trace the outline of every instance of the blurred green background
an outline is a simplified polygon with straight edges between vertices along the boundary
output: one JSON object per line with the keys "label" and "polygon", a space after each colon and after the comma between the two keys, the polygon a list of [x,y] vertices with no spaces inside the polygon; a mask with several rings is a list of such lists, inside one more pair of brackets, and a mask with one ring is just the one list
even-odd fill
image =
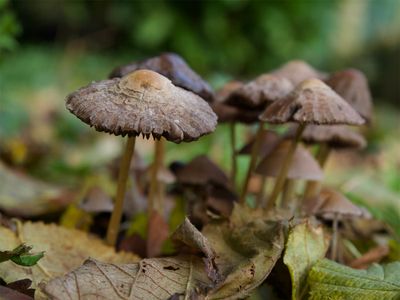
{"label": "blurred green background", "polygon": [[[354,0],[260,1],[238,0],[200,1],[136,1],[0,0],[0,142],[2,159],[15,168],[20,168],[44,180],[73,185],[118,155],[122,140],[95,132],[66,111],[63,101],[66,95],[91,81],[104,79],[115,66],[168,51],[177,52],[216,88],[232,78],[249,79],[275,68],[291,59],[304,59],[318,69],[329,72],[352,66],[364,71],[369,79],[376,107],[376,120],[368,135],[370,145],[365,154],[374,159],[372,163],[355,168],[338,178],[334,172],[332,182],[344,182],[354,175],[361,179],[361,199],[365,194],[372,199],[369,203],[379,200],[400,207],[398,196],[400,192],[400,157],[399,151],[400,121],[398,117],[400,94],[400,0]],[[179,150],[167,152],[167,160],[187,159],[201,153],[207,153],[229,170],[228,133],[223,125],[215,133],[195,143],[168,146]],[[143,153],[151,153],[151,142],[140,141],[138,149]],[[247,129],[242,127],[240,143],[245,143]],[[240,158],[241,170],[248,164],[246,158]],[[375,189],[371,182],[380,188]]]}

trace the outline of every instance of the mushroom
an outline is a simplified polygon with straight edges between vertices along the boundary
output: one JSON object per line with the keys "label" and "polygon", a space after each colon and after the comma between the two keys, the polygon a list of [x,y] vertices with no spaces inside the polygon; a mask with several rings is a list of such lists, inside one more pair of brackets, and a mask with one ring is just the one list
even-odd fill
{"label": "mushroom", "polygon": [[[217,118],[208,104],[198,96],[175,85],[167,78],[155,72],[148,70],[139,70],[122,77],[92,83],[69,95],[66,100],[66,108],[84,122],[94,127],[98,131],[104,131],[116,135],[129,136],[121,164],[118,181],[118,185],[114,211],[113,211],[107,233],[107,244],[114,245],[118,234],[126,185],[131,159],[134,149],[135,137],[141,134],[149,138],[151,134],[156,139],[164,138],[175,143],[192,141],[215,130]],[[157,203],[149,202],[149,212],[160,209],[162,205],[161,199]]]}
{"label": "mushroom", "polygon": [[233,209],[233,203],[237,200],[237,196],[231,189],[229,178],[226,175],[219,167],[206,156],[202,155],[195,158],[190,162],[185,165],[177,162],[173,163],[170,167],[176,176],[177,182],[181,187],[187,201],[191,219],[196,225],[201,226],[209,222],[210,217],[228,217]]}
{"label": "mushroom", "polygon": [[[366,141],[362,135],[352,130],[348,127],[343,125],[333,125],[329,126],[319,125],[309,125],[304,131],[301,138],[303,142],[310,144],[319,144],[319,150],[317,154],[317,158],[320,165],[323,168],[327,160],[332,149],[340,150],[343,149],[363,149],[366,145]],[[320,182],[312,181],[308,181],[303,198],[314,197],[319,193],[321,186]],[[288,135],[292,135],[294,132],[293,128]]]}
{"label": "mushroom", "polygon": [[286,63],[279,68],[271,72],[274,75],[283,77],[288,79],[295,86],[296,86],[305,80],[310,79],[318,79],[323,80],[327,77],[326,74],[315,69],[310,65],[306,62],[301,60],[293,60]]}
{"label": "mushroom", "polygon": [[271,209],[275,204],[277,198],[282,189],[285,179],[291,163],[293,154],[304,130],[307,124],[337,124],[360,125],[364,123],[363,118],[343,99],[324,83],[317,79],[310,79],[304,81],[300,84],[288,95],[284,99],[276,101],[267,108],[260,117],[261,121],[277,124],[289,122],[294,122],[299,124],[292,143],[288,150],[287,157],[283,164],[268,203],[267,209]]}
{"label": "mushroom", "polygon": [[[281,139],[274,131],[270,130],[263,129],[261,133],[259,150],[257,156],[262,158],[266,156],[273,151],[276,147],[281,141]],[[258,207],[260,205],[264,196],[264,192],[266,187],[266,176],[262,175],[260,189],[259,188],[256,203]],[[255,142],[255,136],[245,145],[242,148],[238,153],[240,155],[250,155],[252,151],[253,146]]]}
{"label": "mushroom", "polygon": [[269,74],[264,74],[259,76],[253,80],[235,89],[229,96],[226,101],[227,103],[237,107],[254,108],[260,107],[260,106],[264,107],[274,101],[282,98],[288,94],[293,88],[292,83],[287,79],[283,77]]}
{"label": "mushroom", "polygon": [[328,79],[326,83],[349,103],[368,123],[371,122],[372,116],[373,106],[371,94],[370,89],[369,91],[368,81],[364,74],[360,71],[355,69],[348,69],[346,70],[340,71],[332,74]]}
{"label": "mushroom", "polygon": [[205,155],[202,155],[195,158],[187,164],[177,167],[176,166],[172,167],[174,174],[175,172],[176,179],[179,183],[189,185],[205,185],[208,183],[213,183],[222,186],[229,187],[230,183],[228,178],[224,172],[213,162]]}
{"label": "mushroom", "polygon": [[192,92],[209,102],[213,102],[214,95],[212,89],[209,84],[190,68],[183,58],[177,54],[173,53],[163,53],[161,55],[138,62],[133,62],[116,68],[110,73],[109,78],[121,77],[140,69],[146,69],[154,71],[170,79],[174,85]]}
{"label": "mushroom", "polygon": [[[268,74],[263,74],[251,81],[235,90],[226,101],[233,106],[238,107],[249,108],[259,110],[264,108],[275,101],[281,99],[289,93],[293,89],[293,85],[285,78]],[[247,194],[250,178],[253,172],[257,162],[257,155],[260,144],[260,141],[264,125],[263,120],[259,125],[252,151],[249,165],[241,193],[239,202],[244,203]]]}
{"label": "mushroom", "polygon": [[303,208],[306,213],[310,215],[315,215],[320,217],[325,220],[333,221],[332,229],[333,233],[331,251],[331,259],[335,260],[337,256],[338,240],[339,235],[338,228],[338,224],[341,220],[355,217],[362,218],[370,218],[370,214],[365,210],[355,205],[346,197],[342,194],[330,188],[323,187],[318,196],[313,198],[307,198]]}
{"label": "mushroom", "polygon": [[[243,85],[243,83],[239,81],[230,81],[224,85],[221,89],[217,91],[215,98],[216,101],[211,105],[213,109],[216,113],[218,117],[218,122],[229,122],[230,131],[231,153],[232,166],[231,173],[231,181],[235,184],[236,178],[237,169],[236,152],[236,130],[235,121],[242,115],[239,109],[228,105],[226,105],[226,101],[232,93]],[[257,120],[257,114],[251,119]]]}
{"label": "mushroom", "polygon": [[[293,197],[295,179],[296,180],[300,179],[305,180],[313,180],[320,181],[323,177],[323,173],[318,164],[309,152],[305,148],[300,145],[295,151],[286,177],[289,186],[285,192],[282,201],[282,205],[288,207]],[[292,143],[288,140],[284,140],[268,154],[263,158],[255,170],[256,173],[275,178],[278,177],[282,166],[287,158],[286,156]]]}
{"label": "mushroom", "polygon": [[[174,53],[162,53],[164,54],[141,61],[132,63],[115,68],[110,74],[109,78],[121,77],[140,69],[148,69],[163,75],[172,81],[173,84],[196,94],[207,101],[212,102],[214,98],[214,94],[209,84],[190,68],[182,57]],[[155,153],[154,170],[151,172],[152,176],[149,197],[151,202],[157,193],[162,197],[162,183],[156,180],[157,174],[156,166],[163,165],[164,148],[163,141],[162,139],[155,142]]]}

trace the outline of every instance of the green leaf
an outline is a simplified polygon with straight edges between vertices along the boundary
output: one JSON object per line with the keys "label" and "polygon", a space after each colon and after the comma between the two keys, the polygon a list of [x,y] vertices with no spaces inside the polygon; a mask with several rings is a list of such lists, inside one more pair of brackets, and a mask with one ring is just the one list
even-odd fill
{"label": "green leaf", "polygon": [[11,258],[11,261],[21,266],[33,266],[44,256],[44,252],[39,252],[41,253],[16,256]]}
{"label": "green leaf", "polygon": [[22,244],[10,251],[0,251],[0,263],[6,261],[7,261],[14,257],[22,255],[28,253],[31,249],[31,247],[24,244]]}
{"label": "green leaf", "polygon": [[313,224],[308,218],[290,229],[286,244],[286,248],[283,260],[286,266],[288,267],[292,282],[292,300],[303,298],[301,296],[305,294],[307,287],[306,282],[309,271],[316,262],[325,256],[327,250],[329,245],[329,238],[327,234],[325,234],[321,225],[318,226]]}
{"label": "green leaf", "polygon": [[31,248],[33,247],[22,244],[15,248],[11,251],[0,251],[0,263],[3,262],[10,260],[19,265],[24,266],[32,266],[36,264],[44,255],[44,252],[42,252],[34,254],[30,253]]}
{"label": "green leaf", "polygon": [[346,299],[381,300],[400,299],[400,262],[396,262],[385,265],[374,264],[368,270],[358,270],[347,267],[326,259],[324,259],[315,264],[308,277],[308,283],[310,287],[310,299]]}

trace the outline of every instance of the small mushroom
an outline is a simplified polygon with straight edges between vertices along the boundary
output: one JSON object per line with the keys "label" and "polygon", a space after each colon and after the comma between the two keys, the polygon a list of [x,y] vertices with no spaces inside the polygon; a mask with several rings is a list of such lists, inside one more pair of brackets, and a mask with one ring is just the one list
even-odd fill
{"label": "small mushroom", "polygon": [[207,101],[211,102],[213,100],[214,96],[213,92],[209,84],[190,68],[183,58],[177,54],[173,53],[163,53],[161,55],[138,62],[135,62],[115,68],[109,76],[109,78],[122,77],[128,74],[141,69],[146,69],[154,71],[170,79],[174,85],[183,88],[196,94]]}
{"label": "small mushroom", "polygon": [[[321,181],[323,177],[323,173],[317,162],[307,150],[300,145],[296,149],[293,155],[292,161],[288,170],[286,177],[288,181],[289,188],[285,190],[285,193],[283,199],[283,206],[288,206],[293,197],[294,188],[294,180],[310,180]],[[288,140],[284,140],[273,150],[263,158],[255,170],[256,173],[266,176],[276,178],[278,177],[282,166],[287,158],[286,156],[292,143]]]}
{"label": "small mushroom", "polygon": [[[260,145],[258,148],[258,157],[262,158],[266,156],[273,151],[276,147],[281,141],[281,139],[274,131],[270,130],[263,129],[261,133],[260,141]],[[256,202],[257,206],[261,205],[262,200],[264,197],[264,192],[266,188],[266,176],[262,175],[260,188],[258,191]],[[238,153],[240,155],[251,155],[251,154],[256,138],[254,137],[244,146],[242,148]],[[248,192],[250,189],[248,186]],[[250,181],[249,184],[250,187]]]}
{"label": "small mushroom", "polygon": [[[365,147],[367,142],[363,136],[357,132],[348,127],[344,125],[310,125],[304,130],[301,138],[304,143],[311,144],[321,144],[326,143],[329,148],[336,149],[361,149]],[[295,129],[294,127],[289,134],[288,132],[288,136],[294,135]]]}
{"label": "small mushroom", "polygon": [[[167,78],[155,72],[148,70],[139,70],[122,77],[92,83],[69,95],[66,100],[66,107],[77,117],[97,130],[111,133],[116,135],[129,136],[127,146],[121,162],[115,206],[110,222],[107,234],[107,243],[114,246],[118,232],[130,163],[134,149],[135,137],[141,134],[149,138],[151,134],[156,140],[162,137],[176,143],[183,141],[189,142],[213,131],[216,126],[217,118],[208,104],[198,96],[175,85]],[[149,211],[153,210],[162,203],[149,202]]]}
{"label": "small mushroom", "polygon": [[364,74],[360,71],[355,69],[348,69],[346,70],[340,71],[332,74],[328,79],[326,83],[349,103],[367,122],[370,122],[372,118],[373,105],[372,100],[371,93],[369,89],[368,81]]}
{"label": "small mushroom", "polygon": [[170,167],[176,175],[177,182],[180,186],[185,198],[191,219],[197,226],[201,226],[209,222],[210,218],[228,217],[233,209],[233,204],[237,199],[237,195],[232,191],[229,179],[223,171],[213,162],[206,156],[202,155],[195,158],[186,165],[177,162],[173,163]]}
{"label": "small mushroom", "polygon": [[360,218],[370,218],[369,212],[355,205],[346,197],[342,194],[330,188],[323,188],[317,197],[306,199],[303,209],[307,214],[319,216],[323,219],[333,221],[333,232],[331,250],[331,259],[335,260],[337,256],[338,242],[339,235],[338,228],[338,224],[341,220],[355,217]]}
{"label": "small mushroom", "polygon": [[359,125],[364,123],[363,118],[343,99],[324,83],[317,79],[310,79],[304,81],[300,84],[288,95],[284,99],[276,101],[267,108],[260,117],[260,120],[275,124],[294,122],[299,124],[297,131],[296,131],[292,145],[288,150],[287,157],[282,167],[280,174],[277,179],[266,209],[272,208],[275,203],[278,196],[282,189],[292,158],[293,154],[307,124],[319,124],[332,125],[336,124]]}
{"label": "small mushroom", "polygon": [[290,81],[284,77],[276,76],[269,74],[264,74],[251,81],[239,87],[232,92],[229,96],[226,101],[229,104],[237,107],[252,108],[264,107],[274,101],[278,100],[282,98],[292,91],[294,87]]}
{"label": "small mushroom", "polygon": [[213,183],[222,186],[228,187],[230,184],[229,179],[223,171],[212,161],[205,155],[202,155],[195,158],[187,164],[182,166],[173,168],[178,183],[189,185],[205,185],[208,183]]}
{"label": "small mushroom", "polygon": [[[322,180],[323,176],[323,173],[317,162],[309,152],[303,146],[299,145],[293,155],[293,159],[287,174],[287,178],[292,179],[318,180]],[[278,177],[282,165],[286,159],[287,152],[291,145],[291,141],[287,140],[283,140],[278,146],[262,159],[255,170],[257,174],[262,174],[269,177]]]}
{"label": "small mushroom", "polygon": [[[234,106],[259,110],[282,98],[292,91],[293,86],[290,81],[282,77],[269,74],[263,74],[234,91],[226,101],[228,103]],[[244,204],[247,195],[249,183],[252,174],[257,163],[257,154],[261,141],[260,141],[264,125],[264,121],[260,121],[252,151],[249,165],[244,182],[240,197],[240,202]]]}
{"label": "small mushroom", "polygon": [[[312,144],[319,144],[319,150],[317,156],[318,161],[321,167],[323,168],[329,156],[331,150],[335,149],[339,150],[344,149],[360,149],[366,147],[366,141],[362,135],[352,130],[348,127],[343,125],[309,125],[304,131],[301,138],[305,143]],[[304,195],[304,198],[315,197],[319,192],[321,188],[321,183],[312,180],[307,183]],[[289,131],[288,136],[293,135],[295,128],[294,128]]]}
{"label": "small mushroom", "polygon": [[296,86],[305,80],[312,79],[318,79],[323,80],[327,77],[326,74],[315,69],[310,65],[306,62],[301,60],[293,60],[286,63],[277,69],[271,72],[274,75],[283,77],[289,80],[295,86]]}
{"label": "small mushroom", "polygon": [[227,100],[231,95],[231,94],[239,88],[243,86],[244,83],[240,81],[234,80],[232,80],[223,85],[216,93],[215,97],[215,101],[219,103],[225,103]]}

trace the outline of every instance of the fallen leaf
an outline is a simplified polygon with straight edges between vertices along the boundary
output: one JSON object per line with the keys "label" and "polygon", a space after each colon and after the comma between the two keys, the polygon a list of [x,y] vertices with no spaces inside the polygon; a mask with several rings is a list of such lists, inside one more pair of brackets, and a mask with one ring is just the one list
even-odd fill
{"label": "fallen leaf", "polygon": [[149,219],[147,236],[146,249],[147,257],[153,257],[157,256],[161,254],[162,246],[169,236],[169,231],[168,224],[161,215],[157,211],[153,211]]}
{"label": "fallen leaf", "polygon": [[118,246],[118,250],[122,251],[131,252],[135,253],[141,257],[146,257],[147,253],[146,252],[146,240],[142,238],[139,234],[135,233],[131,235],[123,237],[121,241]]}
{"label": "fallen leaf", "polygon": [[216,254],[214,250],[205,236],[190,222],[188,218],[185,218],[184,222],[179,226],[172,236],[172,240],[178,245],[183,245],[188,248],[193,252],[201,252],[205,257],[204,261],[206,266],[206,271],[209,278],[216,284],[222,280],[215,262]]}
{"label": "fallen leaf", "polygon": [[72,229],[68,229],[52,224],[48,224],[27,222],[18,224],[16,233],[5,227],[0,227],[0,249],[7,249],[15,247],[24,242],[33,246],[34,252],[45,251],[45,256],[35,266],[29,267],[24,267],[18,266],[11,262],[5,262],[0,264],[0,277],[7,283],[27,278],[32,280],[32,288],[36,288],[40,282],[49,280],[54,277],[63,275],[78,267],[89,257],[93,257],[108,262],[133,262],[138,261],[138,257],[132,254],[124,253],[117,254],[112,248],[107,246],[99,239],[88,235],[84,232]]}
{"label": "fallen leaf", "polygon": [[209,299],[241,299],[250,295],[253,290],[263,282],[270,273],[275,264],[280,257],[284,247],[284,235],[282,222],[268,220],[261,210],[255,210],[251,209],[246,206],[235,205],[230,220],[219,225],[210,224],[205,227],[202,232],[213,247],[217,255],[215,261],[221,275],[225,279],[212,290],[208,294]]}
{"label": "fallen leaf", "polygon": [[381,265],[375,264],[366,270],[358,270],[347,267],[326,259],[324,259],[316,263],[309,273],[308,280],[310,288],[310,299],[343,299],[384,300],[399,299],[400,295],[400,262],[396,262],[385,265]]}
{"label": "fallen leaf", "polygon": [[241,299],[247,296],[258,286],[263,282],[282,253],[284,241],[283,227],[281,222],[271,221],[255,218],[259,211],[253,214],[252,210],[236,206],[229,222],[215,223],[207,225],[202,232],[204,236],[191,225],[187,219],[180,228],[174,238],[195,249],[201,250],[204,256],[211,255],[215,252],[215,262],[222,280],[213,282],[213,277],[207,275],[207,269],[202,258],[196,255],[182,255],[174,257],[145,259],[135,264],[109,264],[89,259],[84,265],[65,276],[54,279],[47,284],[44,288],[45,293],[52,299],[114,299],[118,298],[127,299],[176,299],[180,298],[191,299],[195,297],[213,299]]}
{"label": "fallen leaf", "polygon": [[385,257],[389,254],[389,246],[385,245],[380,245],[378,246],[373,248],[360,257],[352,261],[349,265],[351,267],[357,269],[365,269],[370,265],[373,263],[378,263]]}
{"label": "fallen leaf", "polygon": [[5,286],[0,286],[0,300],[33,300],[33,298],[29,296]]}
{"label": "fallen leaf", "polygon": [[35,290],[31,288],[32,281],[28,279],[24,279],[16,281],[7,284],[6,287],[18,292],[26,295],[33,298],[34,296]]}
{"label": "fallen leaf", "polygon": [[52,299],[144,299],[148,300],[159,299],[167,299],[176,294],[192,295],[207,287],[210,283],[202,267],[202,263],[201,259],[193,256],[183,256],[179,257],[144,259],[135,264],[109,264],[90,259],[85,262],[83,266],[63,277],[56,278],[48,283],[45,287],[45,293]]}
{"label": "fallen leaf", "polygon": [[46,183],[35,180],[33,178],[16,173],[6,167],[0,162],[0,210],[1,210],[12,216],[30,217],[37,216],[57,211],[65,207],[72,199],[64,190]]}
{"label": "fallen leaf", "polygon": [[312,220],[308,219],[305,219],[290,229],[286,244],[283,260],[289,271],[292,283],[292,300],[301,299],[307,290],[306,281],[309,271],[314,264],[320,259],[324,258],[329,246],[329,237],[323,230],[323,226],[313,224]]}

